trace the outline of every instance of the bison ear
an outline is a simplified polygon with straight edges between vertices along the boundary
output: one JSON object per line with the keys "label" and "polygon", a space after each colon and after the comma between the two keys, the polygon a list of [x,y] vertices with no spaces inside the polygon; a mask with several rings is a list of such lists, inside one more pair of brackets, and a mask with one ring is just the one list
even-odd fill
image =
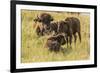
{"label": "bison ear", "polygon": [[36,18],[32,20],[35,21],[33,22],[37,23],[37,19]]}

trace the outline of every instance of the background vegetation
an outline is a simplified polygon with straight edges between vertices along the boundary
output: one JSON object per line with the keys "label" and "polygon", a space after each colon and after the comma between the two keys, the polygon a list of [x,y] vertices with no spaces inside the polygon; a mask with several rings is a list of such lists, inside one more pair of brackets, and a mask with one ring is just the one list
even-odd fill
{"label": "background vegetation", "polygon": [[[22,26],[21,28],[22,32],[22,36],[21,43],[22,41],[21,48],[21,62],[23,63],[40,62],[58,61],[66,61],[71,60],[69,61],[76,60],[84,60],[89,59],[90,53],[90,18],[89,13],[80,13],[79,15],[76,13],[71,14],[70,12],[55,12],[39,11],[23,10],[21,12],[21,17],[22,21],[21,19]],[[35,31],[37,24],[38,24],[40,23],[35,24],[33,20],[38,14],[43,13],[43,12],[51,14],[54,18],[54,21],[58,21],[63,20],[67,17],[76,17],[80,20],[81,24],[81,32],[82,40],[81,44],[78,37],[76,45],[76,47],[73,41],[72,45],[72,49],[70,48],[66,48],[66,45],[61,46],[64,48],[64,52],[60,52],[56,54],[57,53],[51,52],[50,51],[49,53],[48,48],[45,47],[46,39],[50,36],[52,35],[48,35],[41,37],[39,37],[37,36]]]}

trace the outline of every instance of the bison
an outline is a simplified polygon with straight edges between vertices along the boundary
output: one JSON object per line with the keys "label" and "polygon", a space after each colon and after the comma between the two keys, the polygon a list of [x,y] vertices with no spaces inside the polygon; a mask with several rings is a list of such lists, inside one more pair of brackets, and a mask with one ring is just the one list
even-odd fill
{"label": "bison", "polygon": [[52,36],[47,39],[46,45],[49,49],[51,51],[57,52],[61,50],[61,48],[62,50],[61,45],[64,45],[66,42],[64,35],[60,34],[57,35],[53,36]]}
{"label": "bison", "polygon": [[[66,42],[68,43],[69,42],[71,46],[72,40],[72,36],[74,36],[74,40],[75,44],[76,42],[77,37],[76,34],[77,32],[81,43],[81,39],[80,26],[80,22],[78,18],[73,17],[69,17],[64,20],[66,21],[60,21],[58,27],[57,32],[60,33],[65,33],[66,35]],[[68,40],[68,38],[69,38],[69,39]]]}
{"label": "bison", "polygon": [[[54,20],[52,16],[48,13],[43,13],[39,15],[38,14],[37,18],[34,19],[35,22],[39,22],[42,23],[43,28],[45,33],[48,33],[50,29],[50,25],[51,21],[53,21]],[[40,28],[41,28],[41,27],[40,26]]]}

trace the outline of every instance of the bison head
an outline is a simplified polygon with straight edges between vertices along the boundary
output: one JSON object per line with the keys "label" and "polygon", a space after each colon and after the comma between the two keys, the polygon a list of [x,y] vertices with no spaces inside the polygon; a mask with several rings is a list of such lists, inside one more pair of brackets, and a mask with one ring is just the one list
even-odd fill
{"label": "bison head", "polygon": [[52,16],[50,14],[46,13],[43,13],[39,15],[38,14],[37,18],[34,19],[35,22],[41,22],[42,24],[49,25],[51,21],[53,21],[54,20]]}

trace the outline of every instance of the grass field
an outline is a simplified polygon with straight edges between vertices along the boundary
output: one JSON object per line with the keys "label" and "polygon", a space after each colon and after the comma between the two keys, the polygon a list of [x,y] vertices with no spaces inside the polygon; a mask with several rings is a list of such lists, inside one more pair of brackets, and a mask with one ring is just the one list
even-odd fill
{"label": "grass field", "polygon": [[43,13],[43,11],[34,11],[22,10],[21,12],[22,26],[21,31],[22,29],[22,34],[21,38],[22,36],[21,43],[22,41],[21,47],[22,45],[21,50],[21,62],[24,63],[40,62],[58,61],[66,61],[71,60],[69,61],[78,60],[84,60],[89,59],[90,55],[90,18],[89,14],[83,13],[79,14],[81,15],[66,13],[68,12],[45,12],[50,14],[54,17],[54,21],[64,20],[67,17],[76,17],[80,20],[81,24],[81,32],[82,40],[81,44],[78,37],[76,45],[76,47],[73,41],[72,45],[72,49],[70,48],[66,48],[66,45],[61,46],[63,47],[65,51],[64,53],[60,52],[56,54],[57,53],[51,52],[50,53],[46,47],[45,49],[45,45],[46,39],[51,35],[47,35],[42,37],[38,37],[35,32],[36,26],[36,25],[33,20],[37,15],[38,14]]}

